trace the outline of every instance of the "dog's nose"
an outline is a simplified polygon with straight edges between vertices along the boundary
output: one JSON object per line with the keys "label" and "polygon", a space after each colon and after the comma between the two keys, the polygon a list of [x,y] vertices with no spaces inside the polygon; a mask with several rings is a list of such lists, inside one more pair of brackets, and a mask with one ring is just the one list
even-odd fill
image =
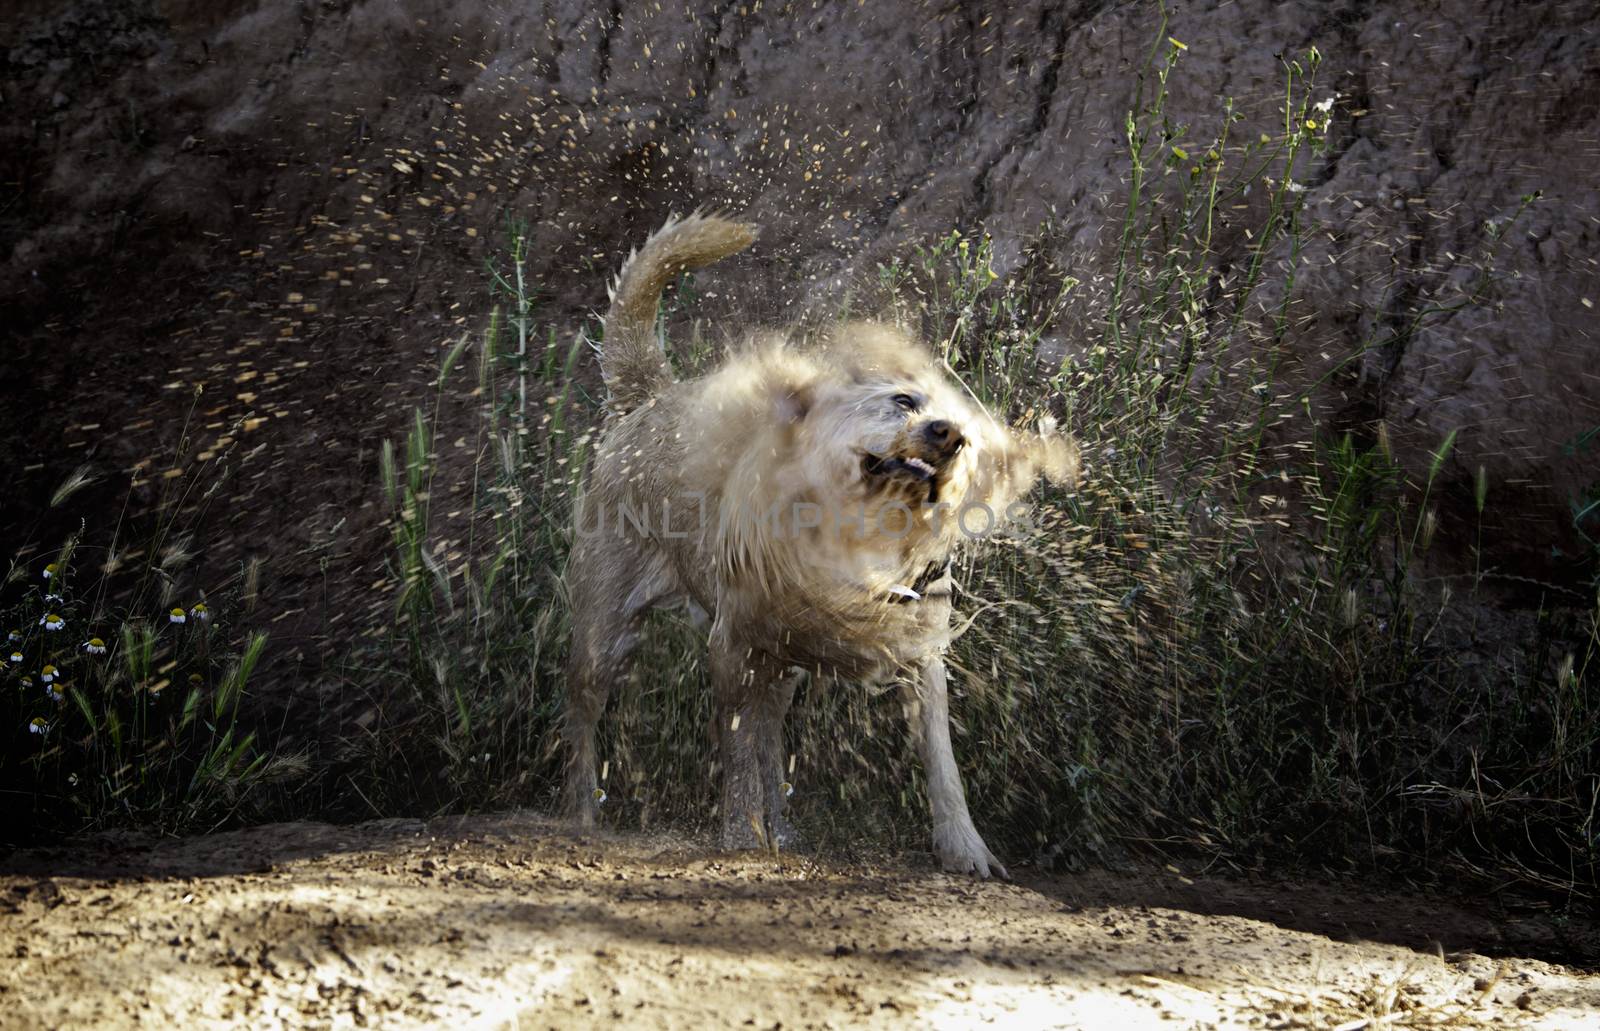
{"label": "dog's nose", "polygon": [[933,420],[924,425],[923,433],[926,440],[931,444],[943,452],[952,453],[960,448],[964,442],[962,435],[951,423],[945,420]]}

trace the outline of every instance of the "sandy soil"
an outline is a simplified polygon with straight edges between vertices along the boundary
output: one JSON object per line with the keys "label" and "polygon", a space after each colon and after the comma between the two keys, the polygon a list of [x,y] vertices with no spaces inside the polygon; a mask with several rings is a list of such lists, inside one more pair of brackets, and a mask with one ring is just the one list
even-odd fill
{"label": "sandy soil", "polygon": [[425,823],[393,820],[346,828],[300,822],[164,843],[113,838],[10,856],[0,869],[0,1025],[7,1027],[239,1026],[570,1027],[601,1021],[631,1026],[877,1027],[884,1026],[1360,1028],[1402,1026],[1589,1028],[1600,1026],[1600,978],[1530,956],[1594,957],[1596,928],[1507,917],[1437,901],[1304,885],[1191,880],[1170,872],[1021,878],[1020,884],[981,883],[915,866],[838,865],[798,856],[725,856],[677,837],[571,836],[542,818],[518,815]]}

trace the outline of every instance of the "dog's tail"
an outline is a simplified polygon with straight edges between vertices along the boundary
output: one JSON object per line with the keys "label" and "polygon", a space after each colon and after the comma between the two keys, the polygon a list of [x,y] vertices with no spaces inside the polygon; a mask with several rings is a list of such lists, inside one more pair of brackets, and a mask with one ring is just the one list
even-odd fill
{"label": "dog's tail", "polygon": [[623,413],[645,402],[673,381],[662,342],[655,330],[659,296],[669,281],[683,271],[699,268],[746,248],[754,241],[758,227],[725,219],[715,214],[694,213],[684,218],[671,218],[625,261],[613,286],[599,358],[613,408]]}

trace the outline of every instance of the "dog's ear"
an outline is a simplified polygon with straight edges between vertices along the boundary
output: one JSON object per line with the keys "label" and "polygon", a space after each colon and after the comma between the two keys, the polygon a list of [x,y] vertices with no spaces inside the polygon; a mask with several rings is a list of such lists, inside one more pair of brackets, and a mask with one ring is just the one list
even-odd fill
{"label": "dog's ear", "polygon": [[761,426],[792,427],[804,422],[816,403],[820,370],[810,357],[791,347],[786,336],[774,332],[755,336],[752,346],[752,360],[747,363],[748,375],[739,377],[741,405],[750,405],[748,417],[757,421],[750,428]]}
{"label": "dog's ear", "polygon": [[777,384],[775,391],[775,409],[776,421],[781,425],[794,425],[803,421],[808,416],[814,402],[815,387],[809,383]]}
{"label": "dog's ear", "polygon": [[1023,446],[1029,453],[1031,460],[1048,481],[1056,485],[1072,487],[1078,483],[1081,471],[1080,450],[1072,439],[1059,431],[1054,419],[1048,416],[1041,420],[1038,433],[1023,435]]}
{"label": "dog's ear", "polygon": [[1053,421],[1045,418],[1037,432],[999,427],[999,440],[985,451],[981,458],[973,485],[975,496],[998,509],[1025,495],[1041,474],[1052,483],[1067,486],[1077,484],[1081,464],[1077,446],[1071,439],[1057,430]]}
{"label": "dog's ear", "polygon": [[890,324],[861,321],[849,321],[834,326],[823,336],[823,345],[830,355],[831,362],[853,382],[859,384],[892,380],[913,380],[929,374],[934,366],[930,353],[903,330]]}

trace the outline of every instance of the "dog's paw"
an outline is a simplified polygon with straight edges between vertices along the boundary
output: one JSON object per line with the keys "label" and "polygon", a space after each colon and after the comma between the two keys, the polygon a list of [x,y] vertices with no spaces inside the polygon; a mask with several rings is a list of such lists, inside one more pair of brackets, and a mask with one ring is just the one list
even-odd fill
{"label": "dog's paw", "polygon": [[1006,880],[1010,880],[1008,871],[987,847],[970,823],[963,824],[951,824],[934,829],[934,851],[945,871],[955,873],[971,873],[988,880],[991,876]]}
{"label": "dog's paw", "polygon": [[769,817],[768,839],[782,850],[791,850],[804,846],[800,835],[788,821],[782,816]]}
{"label": "dog's paw", "polygon": [[560,806],[561,817],[576,830],[589,830],[595,826],[598,807],[605,801],[604,792],[599,788],[579,783],[567,785],[563,791]]}
{"label": "dog's paw", "polygon": [[801,836],[783,816],[769,817],[766,823],[747,811],[742,818],[724,821],[719,843],[725,851],[774,850],[786,851],[802,846]]}
{"label": "dog's paw", "polygon": [[767,848],[766,832],[758,817],[752,816],[751,810],[742,810],[739,815],[724,819],[720,840],[721,848],[726,851],[745,851]]}

